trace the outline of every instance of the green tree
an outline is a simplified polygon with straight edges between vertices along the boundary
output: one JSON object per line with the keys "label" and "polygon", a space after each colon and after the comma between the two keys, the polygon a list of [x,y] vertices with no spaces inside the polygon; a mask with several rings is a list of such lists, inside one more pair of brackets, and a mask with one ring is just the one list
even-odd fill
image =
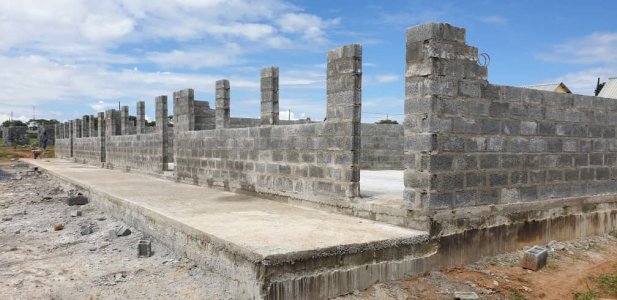
{"label": "green tree", "polygon": [[385,119],[381,120],[375,123],[378,124],[397,124],[399,123],[395,120],[394,120]]}
{"label": "green tree", "polygon": [[2,127],[19,126],[26,126],[26,124],[19,120],[7,120],[2,123]]}

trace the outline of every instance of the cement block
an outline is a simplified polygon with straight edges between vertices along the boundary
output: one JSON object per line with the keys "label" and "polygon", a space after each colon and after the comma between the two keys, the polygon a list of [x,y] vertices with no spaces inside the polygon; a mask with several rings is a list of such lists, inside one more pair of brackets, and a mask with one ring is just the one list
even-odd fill
{"label": "cement block", "polygon": [[92,226],[88,225],[83,225],[85,226],[81,226],[80,233],[82,235],[88,235],[93,233],[93,231]]}
{"label": "cement block", "polygon": [[536,271],[540,269],[546,265],[548,254],[547,250],[539,246],[535,246],[531,248],[524,251],[524,255],[522,259],[521,264],[523,268],[531,270]]}
{"label": "cement block", "polygon": [[118,237],[127,236],[131,234],[131,230],[128,227],[122,226],[115,230],[115,235]]}
{"label": "cement block", "polygon": [[480,299],[478,295],[474,292],[455,292],[454,295],[454,299],[457,300],[471,300]]}
{"label": "cement block", "polygon": [[76,194],[78,195],[70,196],[67,199],[67,204],[70,206],[80,205],[84,205],[88,203],[88,198],[85,196],[81,194]]}
{"label": "cement block", "polygon": [[149,257],[152,255],[151,246],[151,241],[149,240],[139,240],[138,243],[138,251],[137,256],[140,257]]}

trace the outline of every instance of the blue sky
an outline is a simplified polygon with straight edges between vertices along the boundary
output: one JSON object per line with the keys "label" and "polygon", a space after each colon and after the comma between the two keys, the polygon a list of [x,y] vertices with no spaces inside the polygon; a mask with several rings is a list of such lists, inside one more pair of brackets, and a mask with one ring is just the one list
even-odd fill
{"label": "blue sky", "polygon": [[201,0],[163,1],[143,0],[109,1],[28,0],[16,1],[0,1],[0,106],[0,121],[7,119],[11,112],[16,119],[30,119],[35,105],[37,118],[71,119],[116,107],[119,100],[134,114],[136,101],[145,100],[147,117],[154,117],[154,97],[185,88],[195,88],[197,100],[214,100],[214,81],[225,78],[231,81],[231,116],[256,118],[259,114],[259,69],[271,65],[280,66],[280,99],[281,117],[323,119],[325,112],[325,59],[328,50],[349,43],[363,44],[363,122],[373,122],[386,117],[402,120],[404,89],[405,29],[426,22],[447,22],[467,29],[467,43],[490,55],[489,82],[516,86],[563,81],[576,93],[592,94],[598,76],[606,79],[617,75],[617,1],[365,1]]}

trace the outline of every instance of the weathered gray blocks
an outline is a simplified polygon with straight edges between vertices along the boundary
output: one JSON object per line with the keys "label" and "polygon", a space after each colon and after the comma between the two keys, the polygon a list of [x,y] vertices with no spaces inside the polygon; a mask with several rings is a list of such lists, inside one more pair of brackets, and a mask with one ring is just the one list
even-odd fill
{"label": "weathered gray blocks", "polygon": [[80,205],[84,205],[88,203],[88,199],[86,196],[79,194],[75,195],[71,195],[67,197],[67,204],[70,206]]}
{"label": "weathered gray blocks", "polygon": [[137,249],[138,251],[137,256],[140,257],[149,257],[152,255],[151,246],[151,241],[149,240],[139,240],[138,242]]}
{"label": "weathered gray blocks", "polygon": [[540,269],[545,266],[546,262],[547,262],[548,254],[547,250],[543,248],[538,246],[533,247],[528,249],[524,251],[524,255],[521,262],[521,266],[526,269],[536,271]]}
{"label": "weathered gray blocks", "polygon": [[216,113],[215,115],[216,129],[225,128],[229,128],[230,114],[230,86],[229,81],[224,79],[225,80],[218,80],[215,87],[216,91]]}
{"label": "weathered gray blocks", "polygon": [[454,299],[457,300],[473,300],[480,299],[478,295],[474,292],[455,292],[454,295]]}
{"label": "weathered gray blocks", "polygon": [[279,67],[269,67],[261,70],[261,125],[277,125],[279,122]]}

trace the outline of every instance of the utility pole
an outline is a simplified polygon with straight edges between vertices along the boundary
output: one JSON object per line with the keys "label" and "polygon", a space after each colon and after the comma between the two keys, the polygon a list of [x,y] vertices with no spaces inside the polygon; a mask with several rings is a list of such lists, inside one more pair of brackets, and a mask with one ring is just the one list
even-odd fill
{"label": "utility pole", "polygon": [[289,108],[288,113],[288,122],[290,119],[291,110]]}

